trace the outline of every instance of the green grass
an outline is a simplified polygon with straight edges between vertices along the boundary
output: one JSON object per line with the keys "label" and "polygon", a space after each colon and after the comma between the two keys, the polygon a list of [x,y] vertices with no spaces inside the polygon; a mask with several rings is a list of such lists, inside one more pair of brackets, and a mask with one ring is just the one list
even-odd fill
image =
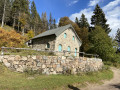
{"label": "green grass", "polygon": [[22,56],[35,55],[43,55],[50,56],[54,56],[56,55],[52,52],[44,52],[40,51],[28,50],[4,50],[4,55],[18,55]]}
{"label": "green grass", "polygon": [[80,75],[82,76],[76,75],[68,75],[70,76],[62,75],[49,75],[51,76],[43,75],[36,75],[35,74],[34,79],[28,79],[29,75],[25,76],[27,75],[23,73],[19,73],[13,72],[9,70],[2,65],[0,65],[0,90],[54,90],[58,89],[56,90],[68,89],[68,85],[81,84],[83,84],[87,82],[92,83],[100,83],[98,82],[104,79],[109,80],[113,77],[113,72],[109,70],[104,70],[100,72],[90,73]]}

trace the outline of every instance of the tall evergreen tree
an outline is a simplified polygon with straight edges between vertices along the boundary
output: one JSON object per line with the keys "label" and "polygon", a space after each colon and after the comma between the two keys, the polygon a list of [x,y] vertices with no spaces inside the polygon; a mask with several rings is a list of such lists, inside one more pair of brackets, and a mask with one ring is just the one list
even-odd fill
{"label": "tall evergreen tree", "polygon": [[80,51],[85,52],[87,52],[89,50],[90,44],[89,46],[90,42],[89,44],[89,38],[88,40],[89,34],[88,30],[89,28],[89,24],[87,20],[87,17],[86,19],[84,14],[82,14],[80,19],[79,21],[77,17],[75,21],[76,23],[79,27],[80,28],[79,35],[80,33],[79,37],[80,37],[82,41],[82,45],[80,49]]}
{"label": "tall evergreen tree", "polygon": [[35,3],[33,2],[35,1],[32,1],[31,8],[31,26],[34,31],[35,34],[36,32],[36,27],[35,27],[37,23],[38,16]]}
{"label": "tall evergreen tree", "polygon": [[84,14],[82,14],[79,22],[79,27],[82,28],[89,28],[89,24],[87,18],[86,19]]}
{"label": "tall evergreen tree", "polygon": [[53,28],[57,28],[56,21],[54,18],[53,23]]}
{"label": "tall evergreen tree", "polygon": [[48,29],[48,23],[47,16],[46,12],[44,13],[42,13],[42,17],[41,18],[43,25],[43,31],[49,30]]}
{"label": "tall evergreen tree", "polygon": [[53,20],[51,12],[50,14],[49,25],[49,29],[53,29],[54,28],[53,25]]}
{"label": "tall evergreen tree", "polygon": [[118,42],[120,42],[120,29],[118,28],[116,35],[116,37],[115,37]]}
{"label": "tall evergreen tree", "polygon": [[94,13],[94,14],[91,19],[91,24],[97,26],[95,25],[101,26],[104,30],[105,28],[105,32],[108,34],[111,30],[109,27],[109,25],[107,23],[107,18],[106,20],[105,15],[103,11],[98,4],[97,4],[93,13]]}
{"label": "tall evergreen tree", "polygon": [[79,27],[79,21],[77,17],[76,17],[75,22]]}

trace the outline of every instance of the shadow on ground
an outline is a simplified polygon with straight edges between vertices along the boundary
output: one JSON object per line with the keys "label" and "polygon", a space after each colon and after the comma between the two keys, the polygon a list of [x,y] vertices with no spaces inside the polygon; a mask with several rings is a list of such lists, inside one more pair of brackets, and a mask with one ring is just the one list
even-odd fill
{"label": "shadow on ground", "polygon": [[69,88],[73,90],[81,90],[79,88],[75,87],[72,85],[68,85]]}
{"label": "shadow on ground", "polygon": [[116,88],[120,89],[120,84],[112,84],[114,85],[110,85]]}

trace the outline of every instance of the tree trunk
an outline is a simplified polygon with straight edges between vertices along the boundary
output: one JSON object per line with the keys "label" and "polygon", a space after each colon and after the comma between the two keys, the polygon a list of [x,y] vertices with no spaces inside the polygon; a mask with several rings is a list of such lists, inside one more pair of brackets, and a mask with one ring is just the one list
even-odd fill
{"label": "tree trunk", "polygon": [[15,26],[15,18],[14,16],[13,25],[13,30]]}
{"label": "tree trunk", "polygon": [[19,11],[18,22],[18,32],[20,32],[19,28],[20,26],[20,21],[19,23],[20,19],[20,13]]}
{"label": "tree trunk", "polygon": [[24,29],[23,27],[22,34],[24,37]]}
{"label": "tree trunk", "polygon": [[6,5],[6,0],[5,0],[4,4],[4,8],[2,20],[2,24],[1,26],[3,29],[5,17]]}

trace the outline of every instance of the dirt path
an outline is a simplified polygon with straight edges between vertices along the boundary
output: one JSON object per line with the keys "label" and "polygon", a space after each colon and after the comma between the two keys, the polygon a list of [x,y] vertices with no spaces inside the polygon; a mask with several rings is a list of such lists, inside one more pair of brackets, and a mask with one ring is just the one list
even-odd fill
{"label": "dirt path", "polygon": [[114,78],[113,79],[109,81],[105,81],[104,84],[100,85],[89,85],[85,88],[79,89],[82,90],[120,90],[120,69],[112,68],[112,70],[114,73]]}

